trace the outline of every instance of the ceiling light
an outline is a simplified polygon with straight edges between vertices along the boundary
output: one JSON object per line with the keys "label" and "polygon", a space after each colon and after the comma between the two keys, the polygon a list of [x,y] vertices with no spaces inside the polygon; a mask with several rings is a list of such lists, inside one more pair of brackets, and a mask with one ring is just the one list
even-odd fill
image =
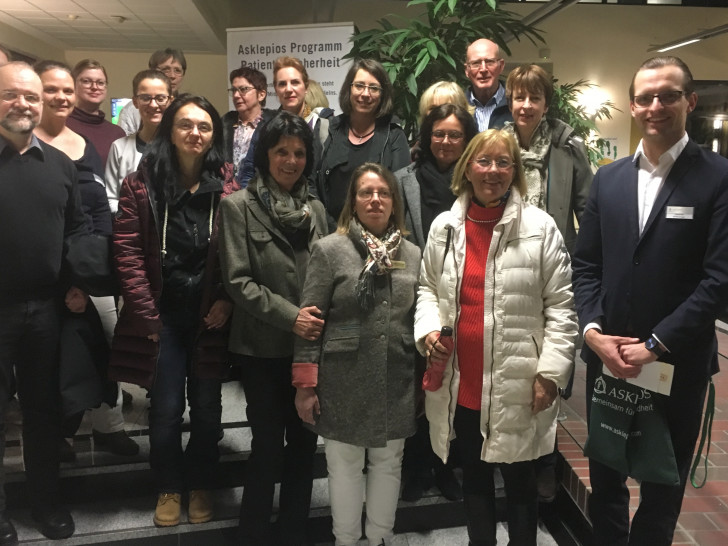
{"label": "ceiling light", "polygon": [[[701,40],[696,38],[697,39],[685,40],[672,45],[665,46],[655,51],[659,52],[665,52],[670,50],[688,45],[694,43],[698,42]],[[650,51],[652,50],[647,50]]]}
{"label": "ceiling light", "polygon": [[652,46],[646,51],[651,52],[655,51],[659,52],[663,52],[690,44],[728,32],[728,24],[712,28],[663,44]]}

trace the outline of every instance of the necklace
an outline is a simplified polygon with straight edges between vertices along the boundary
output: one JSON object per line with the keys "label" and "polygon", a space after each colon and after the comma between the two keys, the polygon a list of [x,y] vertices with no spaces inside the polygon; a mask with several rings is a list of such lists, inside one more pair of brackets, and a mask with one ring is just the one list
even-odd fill
{"label": "necklace", "polygon": [[375,127],[374,127],[368,132],[362,135],[357,134],[354,130],[354,129],[350,127],[349,129],[352,135],[357,138],[359,139],[359,143],[360,143],[364,140],[363,139],[369,136],[374,133],[375,129]]}
{"label": "necklace", "polygon": [[476,223],[486,223],[486,224],[499,222],[498,221],[503,217],[496,218],[491,220],[478,220],[473,218],[468,214],[466,214],[467,219]]}

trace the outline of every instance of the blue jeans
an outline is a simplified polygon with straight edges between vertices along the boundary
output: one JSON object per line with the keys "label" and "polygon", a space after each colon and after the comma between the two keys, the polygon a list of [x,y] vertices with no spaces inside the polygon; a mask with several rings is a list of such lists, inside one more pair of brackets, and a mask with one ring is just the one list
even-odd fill
{"label": "blue jeans", "polygon": [[[154,384],[151,391],[150,432],[150,461],[158,493],[180,493],[185,490],[208,489],[213,485],[219,457],[218,441],[221,423],[221,381],[217,379],[200,379],[191,374],[191,360],[195,339],[195,329],[176,325],[170,317],[162,316],[163,327],[160,337],[160,349]],[[185,406],[185,384],[190,407],[190,437],[186,449],[182,450],[182,425]]]}

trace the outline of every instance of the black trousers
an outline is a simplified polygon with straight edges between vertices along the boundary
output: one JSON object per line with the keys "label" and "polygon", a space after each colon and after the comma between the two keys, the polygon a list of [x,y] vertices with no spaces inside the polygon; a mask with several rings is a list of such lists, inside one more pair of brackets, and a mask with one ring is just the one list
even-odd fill
{"label": "black trousers", "polygon": [[[248,460],[241,506],[239,530],[243,543],[258,546],[274,545],[279,546],[299,545],[305,543],[305,529],[310,507],[313,477],[313,461],[316,448],[317,435],[305,428],[295,409],[295,389],[291,384],[291,368],[292,358],[269,359],[237,356],[240,367],[240,376],[247,400],[247,415],[252,431],[251,455]],[[275,537],[271,536],[270,523],[275,483],[279,478],[281,483],[277,532]]]}
{"label": "black trousers", "polygon": [[506,494],[509,541],[510,546],[536,546],[538,511],[535,460],[506,464],[487,463],[480,458],[483,440],[480,428],[480,412],[458,405],[454,416],[454,428],[457,439],[456,448],[460,456],[463,473],[463,493],[469,539],[473,546],[496,545],[496,524],[494,470],[499,465],[503,477]]}
{"label": "black trousers", "polygon": [[[0,462],[5,453],[5,412],[15,384],[23,418],[23,450],[31,507],[41,507],[58,503],[59,472],[60,425],[61,419],[58,371],[58,349],[60,328],[61,302],[55,299],[25,301],[18,303],[0,303]],[[0,472],[0,511],[5,511],[4,472],[4,468]]]}
{"label": "black trousers", "polygon": [[[626,483],[626,476],[602,464],[590,459],[589,463],[592,491],[588,508],[594,531],[594,544],[598,546],[606,545],[667,546],[671,544],[682,502],[695,446],[700,429],[707,382],[673,384],[673,394],[666,405],[667,417],[681,483],[676,486],[667,486],[643,481],[640,486],[640,504],[632,520],[631,530],[629,519],[629,506],[630,496]],[[601,373],[601,364],[587,367],[587,401],[591,400],[596,377]]]}

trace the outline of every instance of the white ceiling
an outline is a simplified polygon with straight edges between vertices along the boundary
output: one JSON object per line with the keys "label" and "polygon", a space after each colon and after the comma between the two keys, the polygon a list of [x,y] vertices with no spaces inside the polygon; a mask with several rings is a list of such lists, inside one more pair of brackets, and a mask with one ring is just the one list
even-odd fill
{"label": "white ceiling", "polygon": [[[151,51],[172,45],[185,51],[224,53],[225,47],[192,0],[0,0],[0,21],[17,30],[64,50],[71,49],[120,50],[133,51]],[[77,16],[75,21],[68,16]],[[126,18],[121,23],[119,17]]]}

